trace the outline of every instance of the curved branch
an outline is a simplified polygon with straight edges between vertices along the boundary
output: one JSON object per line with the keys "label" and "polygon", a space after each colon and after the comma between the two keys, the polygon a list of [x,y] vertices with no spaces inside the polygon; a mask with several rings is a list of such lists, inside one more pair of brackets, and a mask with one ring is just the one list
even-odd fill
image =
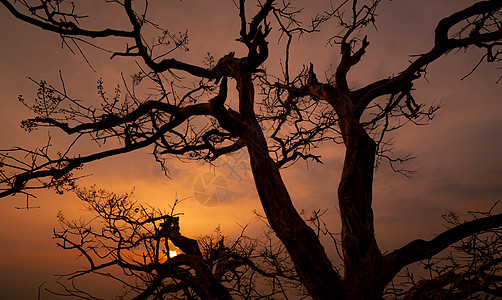
{"label": "curved branch", "polygon": [[[46,163],[31,170],[13,176],[13,178],[9,178],[9,182],[13,181],[10,187],[0,193],[0,198],[17,193],[23,190],[27,182],[32,180],[46,177],[50,177],[56,180],[60,178],[84,164],[104,158],[134,151],[149,146],[159,139],[170,130],[181,124],[190,117],[197,115],[211,115],[211,105],[207,103],[205,104],[197,104],[192,110],[191,107],[181,108],[178,113],[171,121],[164,124],[153,134],[143,140],[133,143],[126,143],[125,146],[74,158],[62,158],[55,160],[50,160]],[[66,131],[63,125],[58,127]],[[68,132],[72,132],[66,124]],[[57,168],[58,165],[64,165],[64,167]],[[91,129],[93,124],[88,124]]]}
{"label": "curved branch", "polygon": [[393,251],[385,256],[385,259],[392,272],[392,276],[398,272],[405,266],[418,261],[432,257],[453,244],[473,234],[502,226],[502,213],[495,215],[478,219],[458,225],[440,234],[430,241],[425,241],[421,239],[414,240],[401,248]]}
{"label": "curved branch", "polygon": [[83,29],[79,27],[73,22],[56,22],[57,25],[44,22],[26,15],[17,10],[8,0],[0,0],[0,1],[9,11],[12,15],[18,19],[30,24],[34,25],[44,30],[45,30],[61,34],[62,35],[68,35],[85,36],[93,38],[102,37],[114,36],[119,37],[134,37],[134,32],[132,31],[117,30],[108,28],[103,30],[96,30],[98,31]]}
{"label": "curved branch", "polygon": [[347,75],[351,68],[359,62],[366,51],[366,49],[369,45],[369,43],[366,36],[365,36],[359,49],[352,55],[352,48],[350,44],[346,43],[342,43],[341,48],[342,58],[340,64],[339,64],[335,73],[335,84],[337,88],[348,91],[349,87],[347,81]]}
{"label": "curved branch", "polygon": [[159,62],[155,62],[151,56],[146,46],[143,42],[143,39],[141,35],[141,29],[142,25],[138,19],[132,7],[132,0],[124,0],[124,7],[130,22],[133,26],[133,37],[135,41],[139,56],[141,56],[146,64],[155,72],[160,73],[172,69],[181,70],[198,77],[213,79],[216,77],[216,68],[211,69],[211,70],[186,63],[177,60],[173,58],[165,59]]}
{"label": "curved branch", "polygon": [[407,68],[398,75],[390,78],[377,81],[366,86],[354,92],[359,100],[357,103],[357,111],[361,114],[371,101],[380,96],[388,94],[396,94],[412,81],[420,77],[420,74],[427,65],[453,49],[462,48],[474,45],[481,46],[480,43],[492,42],[502,39],[502,27],[495,31],[480,34],[479,30],[471,32],[470,36],[463,38],[448,38],[448,33],[451,28],[473,16],[493,13],[502,8],[502,1],[498,0],[490,0],[477,3],[449,16],[441,20],[436,27],[434,47],[428,52],[422,55],[408,66]]}
{"label": "curved branch", "polygon": [[174,115],[196,115],[211,114],[211,109],[207,103],[195,104],[185,107],[178,107],[174,105],[153,100],[149,100],[141,104],[135,109],[123,117],[112,114],[105,114],[99,117],[100,121],[79,124],[73,127],[70,126],[66,123],[61,122],[52,118],[36,118],[26,120],[29,122],[44,124],[57,127],[64,131],[66,134],[71,134],[89,131],[87,130],[95,131],[107,129],[137,120],[141,117],[147,115],[153,110],[157,110]]}

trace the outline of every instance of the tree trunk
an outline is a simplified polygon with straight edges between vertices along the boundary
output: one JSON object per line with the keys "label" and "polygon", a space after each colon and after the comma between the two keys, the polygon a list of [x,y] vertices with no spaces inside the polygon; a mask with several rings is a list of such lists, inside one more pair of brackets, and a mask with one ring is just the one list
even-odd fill
{"label": "tree trunk", "polygon": [[[339,276],[334,269],[324,249],[314,231],[304,222],[295,209],[275,162],[268,155],[263,155],[263,151],[254,147],[248,147],[253,175],[258,193],[269,223],[290,254],[300,279],[314,299],[345,299],[344,290]],[[256,133],[261,136],[261,131]]]}
{"label": "tree trunk", "polygon": [[239,90],[241,118],[251,129],[241,137],[246,141],[254,180],[262,205],[270,225],[278,237],[285,246],[294,263],[295,267],[300,279],[314,299],[345,299],[345,294],[340,277],[333,267],[323,247],[315,233],[303,220],[295,208],[275,162],[269,155],[267,143],[262,130],[255,117],[253,109],[254,97],[254,87],[251,76],[242,76],[243,72],[239,72],[242,77],[237,77],[237,89]]}
{"label": "tree trunk", "polygon": [[376,151],[376,144],[368,135],[360,123],[356,113],[352,111],[350,96],[338,95],[336,104],[332,103],[341,118],[339,124],[346,149],[344,164],[341,179],[338,190],[339,205],[342,223],[342,241],[344,261],[344,285],[348,299],[381,299],[388,280],[384,260],[376,241],[374,231],[374,220],[372,208],[372,190],[374,167]]}

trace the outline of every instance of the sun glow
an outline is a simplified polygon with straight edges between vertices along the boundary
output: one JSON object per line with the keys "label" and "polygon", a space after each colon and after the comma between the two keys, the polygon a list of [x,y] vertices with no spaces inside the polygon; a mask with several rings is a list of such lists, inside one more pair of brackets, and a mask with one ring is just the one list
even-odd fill
{"label": "sun glow", "polygon": [[178,255],[178,252],[175,250],[170,250],[169,253],[169,257],[172,258]]}

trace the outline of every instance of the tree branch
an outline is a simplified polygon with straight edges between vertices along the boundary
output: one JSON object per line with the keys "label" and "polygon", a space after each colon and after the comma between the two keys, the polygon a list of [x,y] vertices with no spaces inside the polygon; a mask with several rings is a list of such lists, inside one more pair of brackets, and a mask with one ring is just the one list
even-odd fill
{"label": "tree branch", "polygon": [[384,256],[387,264],[392,271],[392,276],[393,276],[406,265],[425,259],[430,258],[455,243],[473,234],[502,226],[502,213],[492,216],[486,217],[463,223],[443,232],[433,239],[429,241],[425,241],[421,239],[414,240],[401,248],[394,251]]}
{"label": "tree branch", "polygon": [[81,28],[72,22],[58,22],[54,21],[53,24],[41,21],[41,20],[33,18],[22,13],[18,10],[7,0],[0,0],[0,1],[9,11],[16,18],[28,23],[36,26],[44,30],[50,31],[64,35],[68,35],[85,36],[93,38],[114,36],[119,37],[134,37],[134,32],[132,31],[117,30],[108,28],[103,30],[94,31]]}
{"label": "tree branch", "polygon": [[395,94],[407,86],[414,80],[420,77],[420,74],[427,65],[453,49],[462,48],[488,42],[495,41],[502,39],[502,27],[492,32],[479,33],[479,30],[472,32],[468,37],[462,38],[448,38],[448,32],[452,27],[473,16],[493,13],[502,8],[502,1],[498,0],[491,0],[476,3],[468,7],[441,20],[438,24],[435,31],[435,39],[433,48],[428,52],[421,55],[404,70],[398,75],[390,78],[377,81],[353,92],[359,99],[356,105],[359,116],[372,100],[380,96],[388,94]]}

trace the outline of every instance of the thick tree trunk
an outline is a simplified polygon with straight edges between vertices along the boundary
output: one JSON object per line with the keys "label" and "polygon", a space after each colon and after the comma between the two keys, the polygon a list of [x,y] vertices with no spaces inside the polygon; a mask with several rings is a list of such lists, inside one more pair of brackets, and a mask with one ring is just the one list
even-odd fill
{"label": "thick tree trunk", "polygon": [[374,220],[372,208],[372,190],[374,167],[376,151],[376,145],[360,124],[356,113],[352,112],[351,99],[345,95],[340,95],[337,102],[334,106],[341,118],[339,124],[346,148],[345,159],[341,179],[338,190],[339,204],[342,223],[342,241],[344,260],[344,285],[348,299],[381,299],[388,279],[383,257],[377,245],[374,232]]}
{"label": "thick tree trunk", "polygon": [[253,109],[254,97],[254,86],[250,76],[242,76],[243,72],[240,72],[241,77],[237,77],[237,89],[239,90],[241,118],[249,126],[250,130],[241,136],[246,141],[253,175],[258,194],[270,225],[278,237],[285,246],[294,263],[300,279],[314,299],[345,299],[345,294],[340,277],[333,267],[323,247],[315,233],[303,220],[296,210],[280,174],[279,169],[276,164],[269,155],[267,143],[262,130],[255,117]]}
{"label": "thick tree trunk", "polygon": [[[288,251],[295,265],[296,270],[302,282],[314,299],[345,299],[344,290],[339,276],[334,269],[314,231],[304,222],[295,209],[275,162],[261,149],[253,146],[248,146],[253,175],[258,193],[269,223]],[[262,136],[261,132],[256,132],[257,135]],[[256,137],[252,140],[261,139],[260,137]]]}
{"label": "thick tree trunk", "polygon": [[375,144],[363,131],[350,131],[350,136],[346,136],[346,153],[342,176],[338,191],[340,211],[342,222],[342,240],[345,270],[344,283],[349,299],[381,299],[385,285],[382,281],[383,263],[383,258],[375,240],[373,222],[373,214],[371,206],[372,198],[372,179],[375,154]]}

